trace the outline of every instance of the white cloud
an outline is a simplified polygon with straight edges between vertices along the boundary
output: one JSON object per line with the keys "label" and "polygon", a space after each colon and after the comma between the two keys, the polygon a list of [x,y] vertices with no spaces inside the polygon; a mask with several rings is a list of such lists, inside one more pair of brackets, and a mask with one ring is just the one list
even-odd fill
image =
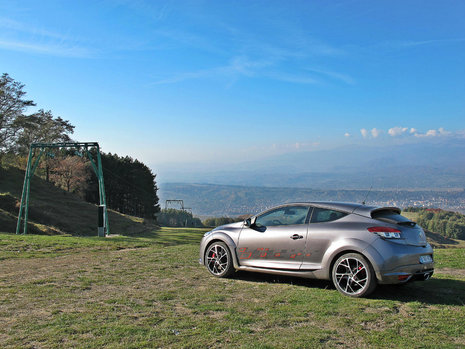
{"label": "white cloud", "polygon": [[[410,127],[412,128],[406,127],[396,126],[387,130],[387,134],[393,138],[400,137],[404,140],[415,138],[458,138],[465,138],[465,130],[457,131],[453,132],[449,131],[442,127],[440,127],[437,129],[430,129],[425,132],[421,132],[416,128]],[[360,130],[361,136],[365,139],[375,139],[381,136],[385,131],[381,129],[373,128],[371,130],[363,128]],[[352,136],[347,131],[344,136],[348,138],[348,137]]]}
{"label": "white cloud", "polygon": [[162,84],[168,84],[182,82],[182,81],[203,78],[212,78],[225,77],[233,80],[242,77],[257,78],[262,77],[275,80],[299,84],[315,84],[319,82],[311,77],[306,76],[283,73],[275,71],[269,71],[274,64],[272,61],[260,60],[255,61],[243,56],[236,57],[233,57],[228,63],[228,65],[191,72],[187,72],[160,79],[152,83],[153,85]]}
{"label": "white cloud", "polygon": [[440,127],[438,130],[440,135],[445,136],[451,135],[451,132],[450,131],[446,131],[444,128]]}
{"label": "white cloud", "polygon": [[26,42],[16,41],[8,41],[0,39],[0,49],[32,53],[36,53],[55,56],[69,57],[88,58],[93,57],[94,53],[90,50],[86,48],[77,46],[67,46],[60,43],[58,44],[35,44]]}
{"label": "white cloud", "polygon": [[384,131],[380,130],[379,130],[375,128],[374,128],[371,130],[371,134],[373,138],[376,138]]}
{"label": "white cloud", "polygon": [[431,129],[429,130],[425,133],[424,134],[416,132],[416,129],[414,135],[416,137],[444,137],[452,135],[452,132],[446,130],[442,127],[441,127],[436,130],[437,129]]}
{"label": "white cloud", "polygon": [[265,73],[264,76],[275,80],[286,82],[301,84],[315,84],[319,82],[311,77],[307,77],[299,75],[294,75],[283,73],[275,73],[271,72],[269,73]]}
{"label": "white cloud", "polygon": [[414,41],[412,40],[394,41],[387,42],[381,45],[383,46],[396,49],[409,48],[420,46],[428,46],[441,44],[454,43],[460,43],[464,41],[465,41],[465,39],[461,38],[457,38],[455,39],[451,39],[429,40],[420,40]]}
{"label": "white cloud", "polygon": [[367,139],[370,138],[376,138],[380,136],[383,132],[383,131],[376,128],[374,128],[370,130],[368,130],[364,128],[363,127],[360,131],[363,138]]}
{"label": "white cloud", "polygon": [[65,35],[38,27],[34,27],[29,23],[22,23],[4,17],[0,17],[0,50],[6,50],[63,57],[90,58],[96,56],[96,51],[88,47],[83,46],[81,42],[76,38]]}
{"label": "white cloud", "polygon": [[307,68],[308,71],[314,72],[334,79],[339,80],[351,85],[355,83],[355,80],[350,76],[346,74],[341,73],[322,69],[311,68]]}
{"label": "white cloud", "polygon": [[391,127],[388,131],[388,134],[393,137],[400,136],[409,130],[408,129],[407,127],[401,127],[397,126],[392,128]]}
{"label": "white cloud", "polygon": [[70,38],[60,33],[54,32],[31,26],[30,23],[23,23],[12,20],[4,17],[0,17],[0,27],[6,30],[10,30],[16,32],[24,33],[32,35],[35,37],[39,36],[42,38],[57,39],[61,41],[69,41]]}
{"label": "white cloud", "polygon": [[343,135],[348,138],[351,137],[351,134],[347,132]]}

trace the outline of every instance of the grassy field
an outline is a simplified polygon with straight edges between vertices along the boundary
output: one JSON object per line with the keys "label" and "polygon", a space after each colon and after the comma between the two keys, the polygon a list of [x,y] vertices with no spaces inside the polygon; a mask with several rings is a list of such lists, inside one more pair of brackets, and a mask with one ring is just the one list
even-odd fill
{"label": "grassy field", "polygon": [[233,347],[261,348],[304,347],[346,347],[461,348],[465,346],[465,248],[442,249],[436,251],[437,272],[430,281],[413,283],[398,287],[380,287],[370,299],[353,299],[341,296],[328,282],[239,272],[231,279],[218,279],[209,275],[206,269],[198,264],[198,243],[205,229],[163,229],[132,237],[116,236],[107,238],[52,236],[19,236],[0,233],[0,347],[45,348],[79,347],[92,348],[109,347],[113,348],[168,347],[176,348]]}

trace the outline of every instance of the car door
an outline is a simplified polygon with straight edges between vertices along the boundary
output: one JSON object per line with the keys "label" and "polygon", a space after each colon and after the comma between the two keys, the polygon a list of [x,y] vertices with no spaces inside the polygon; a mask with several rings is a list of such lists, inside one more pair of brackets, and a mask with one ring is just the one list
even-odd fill
{"label": "car door", "polygon": [[339,238],[341,234],[339,220],[347,215],[347,213],[329,209],[316,207],[313,208],[307,235],[305,253],[301,267],[302,270],[313,270],[321,268],[322,258],[331,244]]}
{"label": "car door", "polygon": [[237,253],[240,265],[263,268],[286,269],[299,269],[304,256],[305,242],[307,234],[307,224],[309,205],[289,205],[276,208],[265,212],[257,216],[249,227],[244,226],[240,234],[237,247]]}

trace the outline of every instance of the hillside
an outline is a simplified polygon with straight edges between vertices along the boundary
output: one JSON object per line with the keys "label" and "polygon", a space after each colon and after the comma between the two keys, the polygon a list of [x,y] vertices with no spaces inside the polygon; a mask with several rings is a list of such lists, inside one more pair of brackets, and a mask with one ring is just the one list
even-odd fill
{"label": "hillside", "polygon": [[[97,234],[97,206],[84,201],[77,196],[58,188],[36,176],[31,181],[28,233],[41,234],[64,234],[93,236]],[[24,171],[11,167],[6,169],[0,167],[0,232],[14,233],[16,228],[18,210],[24,178]],[[109,211],[109,225],[111,234],[117,234],[128,235],[144,231],[149,228],[142,219],[124,215],[113,211]]]}

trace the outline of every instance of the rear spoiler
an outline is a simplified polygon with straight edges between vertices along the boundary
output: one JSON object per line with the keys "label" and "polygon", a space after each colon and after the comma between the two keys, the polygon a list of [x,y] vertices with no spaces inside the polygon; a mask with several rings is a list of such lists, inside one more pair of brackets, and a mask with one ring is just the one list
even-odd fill
{"label": "rear spoiler", "polygon": [[373,214],[384,211],[392,211],[400,215],[401,211],[402,210],[397,207],[377,207],[360,205],[360,206],[353,210],[352,213],[364,216],[369,218],[373,218]]}
{"label": "rear spoiler", "polygon": [[398,214],[400,214],[402,210],[396,207],[381,207],[383,208],[378,208],[371,211],[371,216],[373,217],[374,214],[379,212],[386,211],[393,211]]}

